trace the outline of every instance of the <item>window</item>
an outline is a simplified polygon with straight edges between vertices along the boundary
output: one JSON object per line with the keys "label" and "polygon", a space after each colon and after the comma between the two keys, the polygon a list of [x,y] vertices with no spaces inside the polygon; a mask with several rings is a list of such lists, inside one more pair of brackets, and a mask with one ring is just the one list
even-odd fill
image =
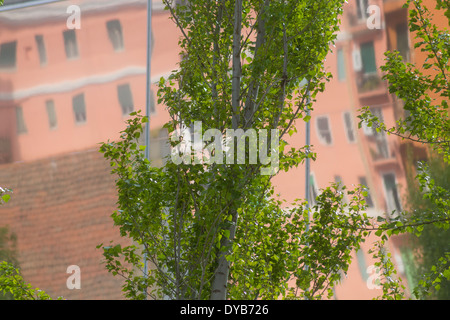
{"label": "window", "polygon": [[343,181],[341,176],[337,175],[335,175],[334,178],[334,182],[340,184],[341,186],[343,185]]}
{"label": "window", "polygon": [[389,149],[386,138],[383,133],[379,133],[381,134],[377,135],[377,149],[378,155],[377,153],[377,158],[385,159],[389,158]]}
{"label": "window", "polygon": [[43,37],[42,35],[36,35],[35,38],[36,43],[39,56],[40,64],[41,66],[46,64],[47,63],[47,59],[45,46],[44,42]]}
{"label": "window", "polygon": [[109,38],[112,44],[115,51],[120,51],[124,49],[123,37],[121,24],[119,20],[111,20],[106,23]]}
{"label": "window", "polygon": [[63,32],[64,41],[66,56],[69,59],[74,59],[79,57],[77,41],[75,31],[74,29],[70,29]]}
{"label": "window", "polygon": [[128,84],[123,84],[118,86],[117,88],[118,98],[120,105],[122,109],[122,114],[125,115],[129,115],[134,109],[133,99],[131,89],[129,84],[127,83]]}
{"label": "window", "polygon": [[356,256],[360,273],[361,277],[362,277],[363,281],[367,281],[368,277],[367,267],[366,262],[364,251],[362,249],[358,249],[357,251],[356,249]]}
{"label": "window", "polygon": [[344,202],[347,202],[347,197],[344,191],[344,184],[341,176],[337,175],[335,175],[334,178],[334,183],[337,184],[338,184],[338,189],[336,189],[342,193],[343,193],[343,198],[342,198]]}
{"label": "window", "polygon": [[337,54],[337,68],[338,80],[343,81],[341,80],[345,80],[346,76],[345,63],[345,59],[343,49],[338,49]]}
{"label": "window", "polygon": [[75,118],[75,122],[78,124],[87,122],[86,121],[86,108],[84,95],[83,93],[75,96],[74,96],[72,101],[73,103],[73,109]]}
{"label": "window", "polygon": [[57,125],[57,121],[56,112],[53,100],[47,100],[46,103],[46,108],[48,117],[49,125],[50,129],[55,129]]}
{"label": "window", "polygon": [[319,140],[323,143],[329,145],[332,143],[332,139],[331,132],[329,124],[329,120],[327,116],[321,116],[316,118],[316,123],[318,132]]}
{"label": "window", "polygon": [[165,164],[167,160],[170,155],[170,147],[168,130],[166,128],[162,128],[159,133],[160,149],[161,159],[162,157],[163,164]]}
{"label": "window", "polygon": [[386,209],[390,212],[394,211],[400,212],[401,210],[401,205],[396,183],[396,179],[395,174],[391,173],[387,174],[383,174],[383,180],[386,193],[386,204],[387,208]]}
{"label": "window", "polygon": [[[387,140],[386,135],[384,131],[377,132],[375,127],[372,127],[373,131],[373,134],[375,138],[377,149],[377,155],[375,155],[379,158],[385,158],[383,159],[389,158],[389,149]],[[378,118],[380,122],[383,122],[383,117],[381,108],[377,107],[378,108],[370,108],[372,114]]]}
{"label": "window", "polygon": [[153,114],[156,112],[155,103],[154,91],[151,88],[150,91],[150,113]]}
{"label": "window", "polygon": [[371,73],[376,73],[377,71],[376,63],[375,58],[375,53],[374,46],[373,42],[365,42],[367,43],[362,43],[360,46],[362,65],[363,72],[366,74]]}
{"label": "window", "polygon": [[334,183],[338,185],[339,185],[339,186],[338,190],[343,191],[344,184],[343,181],[342,177],[338,175],[335,175],[334,178]]}
{"label": "window", "polygon": [[374,205],[369,189],[367,181],[365,177],[359,177],[359,184],[360,184],[364,187],[365,187],[367,192],[367,196],[365,196],[365,199],[367,207],[371,208],[375,206]]}
{"label": "window", "polygon": [[14,41],[13,42],[9,42],[1,44],[0,47],[0,68],[16,68],[16,55],[17,43],[18,42]]}
{"label": "window", "polygon": [[309,193],[308,198],[308,202],[311,206],[315,204],[316,204],[316,199],[318,195],[318,188],[316,183],[315,178],[313,173],[310,174]]}
{"label": "window", "polygon": [[343,117],[344,115],[344,120],[346,133],[348,141],[351,142],[355,142],[355,135],[353,127],[352,119],[351,114],[350,112],[344,112]]}
{"label": "window", "polygon": [[358,0],[356,1],[357,7],[357,16],[359,20],[367,19],[368,15],[367,11],[368,7],[368,0]]}
{"label": "window", "polygon": [[18,134],[22,134],[27,133],[27,129],[26,126],[23,112],[23,108],[19,106],[15,108],[16,112],[16,120],[17,132]]}
{"label": "window", "polygon": [[404,61],[409,61],[409,44],[408,27],[407,23],[402,23],[396,26],[397,49],[402,57]]}

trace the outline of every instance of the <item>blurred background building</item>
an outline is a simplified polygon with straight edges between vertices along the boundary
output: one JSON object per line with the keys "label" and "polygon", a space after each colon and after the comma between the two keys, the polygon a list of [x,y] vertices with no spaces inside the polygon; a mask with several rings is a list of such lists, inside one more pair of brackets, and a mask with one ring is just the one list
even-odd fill
{"label": "blurred background building", "polygon": [[[98,151],[99,143],[118,138],[130,111],[146,110],[147,0],[114,0],[20,1],[6,0],[0,11],[0,186],[13,189],[13,196],[9,204],[0,208],[0,227],[6,226],[17,235],[18,258],[25,280],[54,296],[63,296],[68,299],[121,299],[121,279],[108,274],[103,265],[101,252],[95,246],[111,241],[123,241],[112,224],[111,213],[115,210],[116,192],[108,163]],[[334,77],[316,103],[311,121],[311,143],[319,158],[311,164],[310,185],[310,200],[333,181],[349,185],[365,184],[370,190],[367,200],[370,215],[375,216],[403,208],[403,191],[406,185],[407,149],[410,144],[367,127],[358,130],[358,109],[366,105],[389,125],[404,116],[401,102],[389,93],[380,69],[386,50],[398,50],[406,61],[414,62],[415,56],[407,25],[407,9],[402,8],[403,0],[355,0],[346,4],[338,39],[326,61],[327,70],[333,73]],[[152,33],[150,158],[159,166],[168,151],[166,145],[167,133],[161,126],[170,119],[164,107],[156,103],[156,82],[176,68],[179,60],[178,39],[180,34],[160,0],[153,0]],[[372,260],[367,251],[372,242],[367,241],[365,247],[356,253],[348,275],[335,290],[335,299],[370,299],[379,295],[381,291],[367,285],[373,277]],[[288,201],[305,195],[305,168],[300,166],[288,174],[280,173],[274,180],[277,191]],[[403,280],[408,280],[408,271],[402,259],[411,252],[399,237],[389,244]],[[68,290],[66,268],[77,264],[81,270],[81,290]],[[288,142],[299,147],[305,144],[305,123],[298,123],[298,133]],[[80,8],[80,28],[69,27],[73,12],[67,10],[72,4]],[[413,146],[416,160],[426,159],[426,153],[423,148]],[[379,12],[368,11],[369,5],[375,5]],[[377,19],[369,28],[367,20]]]}

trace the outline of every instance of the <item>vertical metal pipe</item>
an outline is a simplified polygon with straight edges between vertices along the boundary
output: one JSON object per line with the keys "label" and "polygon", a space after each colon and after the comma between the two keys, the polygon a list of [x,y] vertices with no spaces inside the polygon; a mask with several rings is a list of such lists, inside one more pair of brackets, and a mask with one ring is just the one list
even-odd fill
{"label": "vertical metal pipe", "polygon": [[[310,158],[308,157],[306,158],[305,175],[305,195],[307,203],[306,208],[308,211],[307,219],[306,228],[305,232],[308,233],[309,232],[310,222],[310,212],[309,214],[310,206],[309,202],[310,200]],[[310,142],[310,118],[306,124],[306,144],[308,147],[307,151],[309,155],[310,150],[309,148]],[[307,101],[306,99],[307,105],[307,116],[310,116],[310,110],[309,106],[310,102],[310,93],[309,89],[310,81],[308,81],[307,86]],[[309,265],[304,265],[303,269],[307,271],[309,270]],[[306,244],[309,245],[309,243]]]}
{"label": "vertical metal pipe", "polygon": [[151,27],[152,19],[152,0],[148,0],[147,3],[147,49],[146,74],[146,115],[148,118],[148,120],[145,131],[145,141],[146,145],[145,152],[146,159],[150,159],[150,149],[149,151],[150,145],[150,119],[151,87],[151,67],[152,45],[152,31]]}
{"label": "vertical metal pipe", "polygon": [[[305,175],[305,195],[307,202],[307,210],[309,210],[310,206],[309,202],[310,200],[310,158],[308,157],[306,158]],[[306,121],[306,144],[308,147],[307,151],[309,154],[310,150],[309,148],[310,142],[310,121],[309,119],[307,123]],[[308,82],[306,95],[307,93],[307,116],[310,116],[310,110],[309,105],[310,101],[309,80]],[[306,227],[306,231],[310,230],[309,229],[309,211],[308,214],[308,223]]]}
{"label": "vertical metal pipe", "polygon": [[[152,0],[148,0],[147,3],[147,53],[146,80],[146,115],[148,119],[145,128],[145,157],[150,161],[150,119],[151,87],[151,67],[152,45],[152,31],[151,27],[152,19]],[[143,256],[144,262],[144,268],[143,272],[145,277],[147,277],[148,272],[147,255],[145,251]]]}

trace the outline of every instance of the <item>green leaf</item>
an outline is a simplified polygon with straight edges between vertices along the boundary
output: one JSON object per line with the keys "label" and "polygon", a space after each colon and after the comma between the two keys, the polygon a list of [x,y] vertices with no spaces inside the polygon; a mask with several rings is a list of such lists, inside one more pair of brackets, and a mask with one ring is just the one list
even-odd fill
{"label": "green leaf", "polygon": [[10,200],[11,196],[9,194],[5,194],[2,196],[2,200],[6,203]]}

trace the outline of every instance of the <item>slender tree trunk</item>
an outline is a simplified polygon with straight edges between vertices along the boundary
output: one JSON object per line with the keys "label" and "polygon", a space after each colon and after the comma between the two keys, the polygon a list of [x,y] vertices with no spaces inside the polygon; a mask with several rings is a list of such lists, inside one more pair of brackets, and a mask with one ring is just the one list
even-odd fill
{"label": "slender tree trunk", "polygon": [[[252,122],[252,118],[256,111],[256,99],[259,91],[258,76],[255,71],[252,81],[249,86],[247,97],[245,101],[244,116],[244,130],[250,126]],[[256,60],[260,49],[264,43],[266,34],[265,29],[265,15],[264,17],[265,10],[269,5],[269,0],[265,0],[262,8],[258,15],[257,22],[257,35],[255,45],[254,56]]]}
{"label": "slender tree trunk", "polygon": [[227,286],[230,268],[229,263],[226,258],[226,256],[231,246],[232,240],[234,239],[237,223],[237,214],[236,210],[232,210],[233,220],[232,226],[230,228],[230,234],[229,238],[224,237],[221,244],[222,247],[227,248],[226,251],[222,251],[219,256],[218,267],[216,272],[214,276],[211,293],[210,300],[226,300],[227,294]]}
{"label": "slender tree trunk", "polygon": [[232,129],[237,130],[239,125],[240,97],[241,68],[241,28],[242,18],[242,0],[236,0],[235,3],[234,21],[233,44],[232,71],[232,112],[233,110],[232,119]]}
{"label": "slender tree trunk", "polygon": [[[241,72],[241,46],[242,0],[235,0],[234,22],[233,43],[232,72],[232,129],[238,129],[240,121],[239,117],[240,107],[240,94]],[[235,209],[231,209],[231,214],[233,218],[233,222],[230,228],[230,232],[229,239],[224,238],[221,245],[228,249],[220,252],[218,259],[218,267],[215,273],[211,289],[210,300],[225,300],[227,296],[227,285],[230,265],[226,258],[229,248],[234,237],[237,225],[237,212]]]}

